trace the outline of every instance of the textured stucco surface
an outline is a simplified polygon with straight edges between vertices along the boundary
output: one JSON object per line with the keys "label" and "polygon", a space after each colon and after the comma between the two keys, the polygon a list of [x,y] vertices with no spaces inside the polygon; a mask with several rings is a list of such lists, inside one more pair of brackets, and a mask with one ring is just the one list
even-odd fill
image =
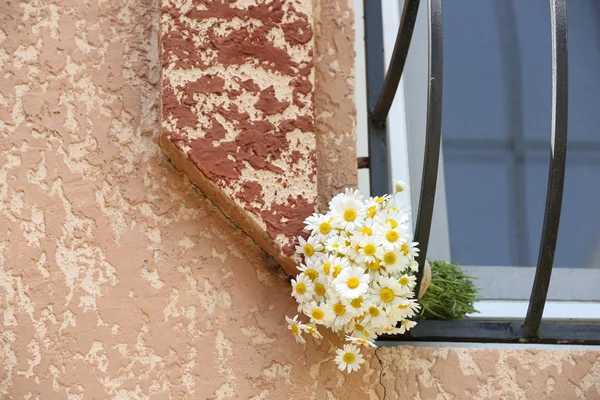
{"label": "textured stucco surface", "polygon": [[314,108],[314,51],[311,1],[290,0],[214,2],[202,0],[163,0],[160,9],[160,22],[162,133],[161,143],[167,155],[178,168],[186,171],[190,177],[234,222],[248,233],[290,273],[295,271],[295,248],[303,220],[315,211],[317,192],[317,165]]}
{"label": "textured stucco surface", "polygon": [[[268,268],[265,253],[167,162],[158,145],[159,115],[158,3],[151,0],[58,1],[0,1],[0,267],[0,399],[379,399],[524,398],[536,399],[548,391],[555,399],[599,398],[600,366],[599,352],[418,349],[407,347],[379,349],[358,374],[345,376],[334,368],[331,355],[339,343],[329,337],[320,345],[297,346],[283,324],[283,316],[296,311],[283,272]],[[321,22],[339,18],[322,7]],[[349,71],[350,65],[340,65],[340,71]]]}
{"label": "textured stucco surface", "polygon": [[317,156],[318,209],[326,212],[329,200],[346,188],[358,186],[356,151],[356,110],[354,102],[354,60],[355,56],[354,43],[354,16],[350,0],[341,1],[314,1],[315,48],[315,109]]}
{"label": "textured stucco surface", "polygon": [[478,349],[460,348],[418,348],[406,347],[382,348],[376,350],[382,362],[382,377],[381,382],[385,388],[385,398],[390,399],[495,399],[525,400],[550,399],[554,400],[577,399],[600,400],[600,351]]}

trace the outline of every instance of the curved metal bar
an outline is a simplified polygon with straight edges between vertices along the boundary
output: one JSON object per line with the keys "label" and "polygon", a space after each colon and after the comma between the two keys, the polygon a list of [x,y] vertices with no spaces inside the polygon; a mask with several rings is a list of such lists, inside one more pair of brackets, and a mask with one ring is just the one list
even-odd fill
{"label": "curved metal bar", "polygon": [[369,114],[368,123],[368,141],[370,189],[371,196],[380,196],[389,192],[390,186],[389,162],[386,124],[385,120],[378,122],[371,117],[384,81],[384,52],[383,45],[382,6],[381,1],[363,0],[364,6],[365,34],[366,71],[367,95],[367,105]]}
{"label": "curved metal bar", "polygon": [[443,48],[442,37],[443,28],[442,21],[442,0],[428,0],[429,50],[427,118],[425,148],[423,170],[419,203],[415,229],[415,241],[419,243],[420,252],[417,261],[420,267],[417,276],[417,283],[414,293],[419,293],[420,286],[427,254],[434,204],[437,180],[441,137],[442,107]]}
{"label": "curved metal bar", "polygon": [[383,87],[372,115],[373,120],[378,121],[382,121],[386,119],[396,93],[403,71],[408,53],[413,33],[418,11],[420,0],[405,0],[402,15],[390,64],[387,71],[383,85]]}
{"label": "curved metal bar", "polygon": [[537,337],[542,317],[550,281],[559,228],[564,184],[567,147],[568,107],[568,75],[567,20],[566,0],[550,0],[551,14],[552,38],[552,123],[551,154],[546,202],[542,234],[535,276],[528,309],[524,325],[525,337]]}

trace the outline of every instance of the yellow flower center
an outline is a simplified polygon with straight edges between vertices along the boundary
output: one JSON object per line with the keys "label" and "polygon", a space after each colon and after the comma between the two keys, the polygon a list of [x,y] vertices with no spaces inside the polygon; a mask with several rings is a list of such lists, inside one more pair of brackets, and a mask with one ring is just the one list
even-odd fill
{"label": "yellow flower center", "polygon": [[363,326],[360,324],[355,324],[355,330],[363,332],[362,331],[364,330],[364,326]]}
{"label": "yellow flower center", "polygon": [[335,313],[337,316],[341,316],[345,314],[345,306],[341,303],[336,303],[333,308]]}
{"label": "yellow flower center", "polygon": [[403,286],[407,286],[408,285],[410,281],[408,277],[404,276],[398,280],[398,283]]}
{"label": "yellow flower center", "polygon": [[355,356],[353,353],[347,352],[349,353],[345,353],[343,357],[343,361],[347,364],[352,364],[355,360]]}
{"label": "yellow flower center", "polygon": [[375,245],[368,243],[364,248],[364,252],[366,256],[372,256],[376,253],[376,249]]}
{"label": "yellow flower center", "polygon": [[307,289],[305,283],[301,282],[298,282],[296,286],[296,292],[301,295],[305,294]]}
{"label": "yellow flower center", "polygon": [[323,271],[325,275],[329,275],[331,267],[331,266],[330,262],[325,262],[323,266]]}
{"label": "yellow flower center", "polygon": [[295,336],[298,336],[299,332],[298,327],[296,323],[292,323],[291,326],[291,330]]}
{"label": "yellow flower center", "polygon": [[409,308],[409,304],[402,304],[398,306],[399,309],[404,310],[408,308]]}
{"label": "yellow flower center", "polygon": [[390,224],[393,230],[394,229],[398,226],[398,223],[393,219],[389,219],[385,221]]}
{"label": "yellow flower center", "polygon": [[368,311],[369,313],[372,317],[376,317],[379,316],[380,312],[378,308],[374,306],[370,306]]}
{"label": "yellow flower center", "polygon": [[356,298],[351,301],[351,305],[355,308],[360,308],[362,305],[364,299],[362,298],[364,297],[360,297]]}
{"label": "yellow flower center", "polygon": [[339,243],[335,243],[331,246],[336,249],[339,247]]}
{"label": "yellow flower center", "polygon": [[324,285],[320,283],[316,283],[318,284],[315,284],[315,292],[318,296],[322,296],[324,295],[326,290]]}
{"label": "yellow flower center", "polygon": [[383,288],[380,292],[380,296],[381,300],[385,302],[389,302],[393,301],[394,297],[394,293],[391,289],[387,288]]}
{"label": "yellow flower center", "polygon": [[316,270],[312,269],[308,269],[305,271],[305,275],[308,276],[313,282],[319,275],[319,274]]}
{"label": "yellow flower center", "polygon": [[380,203],[384,201],[385,199],[385,197],[377,197],[375,200],[376,203]]}
{"label": "yellow flower center", "polygon": [[304,247],[304,252],[306,256],[311,257],[313,254],[314,256],[315,251],[312,245],[308,244],[307,243]]}
{"label": "yellow flower center", "polygon": [[406,256],[407,255],[409,251],[409,246],[408,248],[407,244],[402,244],[401,249],[402,253]]}
{"label": "yellow flower center", "polygon": [[329,233],[331,230],[331,226],[329,222],[323,222],[319,225],[319,229],[320,233],[325,235]]}
{"label": "yellow flower center", "polygon": [[359,279],[355,277],[352,277],[348,279],[347,284],[348,288],[353,289],[357,288],[358,287],[360,283]]}
{"label": "yellow flower center", "polygon": [[356,211],[353,209],[347,209],[346,211],[345,209],[343,216],[346,221],[350,222],[354,221],[357,215]]}
{"label": "yellow flower center", "polygon": [[380,265],[380,260],[377,260],[377,258],[374,262],[368,263],[368,267],[371,271],[375,271],[379,270],[381,266]]}
{"label": "yellow flower center", "polygon": [[390,252],[391,253],[386,253],[384,256],[384,262],[389,265],[391,265],[395,264],[397,260],[397,256],[394,253]]}
{"label": "yellow flower center", "polygon": [[311,313],[312,318],[316,320],[321,320],[324,318],[324,314],[322,310],[318,309],[313,309]]}
{"label": "yellow flower center", "polygon": [[361,229],[361,233],[364,235],[366,235],[371,236],[372,234],[372,229],[369,227],[364,227]]}
{"label": "yellow flower center", "polygon": [[399,235],[398,232],[394,230],[389,230],[386,235],[386,239],[390,242],[394,242],[398,240],[399,239]]}
{"label": "yellow flower center", "polygon": [[334,278],[338,276],[341,271],[341,267],[339,265],[335,265],[337,266],[334,266],[334,270],[333,274],[332,274]]}
{"label": "yellow flower center", "polygon": [[367,215],[369,218],[373,218],[376,214],[376,207],[374,206],[367,208]]}

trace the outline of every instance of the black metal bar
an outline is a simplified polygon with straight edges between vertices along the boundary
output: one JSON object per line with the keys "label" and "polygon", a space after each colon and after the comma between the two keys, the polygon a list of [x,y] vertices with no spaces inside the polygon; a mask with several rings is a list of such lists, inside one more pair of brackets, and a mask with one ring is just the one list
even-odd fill
{"label": "black metal bar", "polygon": [[362,169],[369,168],[370,162],[370,158],[368,157],[358,157],[357,160],[357,167],[358,169]]}
{"label": "black metal bar", "polygon": [[420,322],[405,335],[385,335],[378,338],[381,342],[390,341],[437,341],[460,342],[489,342],[522,343],[575,344],[600,344],[600,324],[584,323],[545,323],[540,325],[538,337],[530,338],[524,338],[524,324],[520,321],[498,321],[494,322],[470,320],[452,321],[443,321],[427,320]]}
{"label": "black metal bar", "polygon": [[365,38],[367,98],[367,105],[369,114],[368,123],[368,136],[370,163],[369,173],[370,177],[370,191],[372,196],[378,196],[388,193],[390,187],[386,121],[375,121],[372,117],[372,113],[378,100],[379,94],[383,86],[384,78],[384,60],[382,14],[382,6],[380,1],[374,1],[364,0]]}
{"label": "black metal bar", "polygon": [[403,10],[394,48],[389,67],[388,67],[384,83],[372,116],[373,120],[378,121],[384,121],[387,117],[398,87],[403,71],[408,53],[417,16],[420,0],[405,0]]}
{"label": "black metal bar", "polygon": [[568,98],[567,24],[566,0],[550,0],[552,35],[552,125],[551,154],[545,212],[538,261],[529,304],[524,326],[524,333],[527,338],[537,337],[542,317],[550,281],[559,228],[564,184],[567,144]]}
{"label": "black metal bar", "polygon": [[417,276],[417,284],[414,293],[419,293],[420,286],[426,258],[431,226],[436,188],[441,138],[442,104],[443,49],[442,38],[442,0],[428,0],[429,50],[427,116],[426,135],[421,189],[415,229],[415,241],[419,243],[420,252],[416,260],[420,266]]}

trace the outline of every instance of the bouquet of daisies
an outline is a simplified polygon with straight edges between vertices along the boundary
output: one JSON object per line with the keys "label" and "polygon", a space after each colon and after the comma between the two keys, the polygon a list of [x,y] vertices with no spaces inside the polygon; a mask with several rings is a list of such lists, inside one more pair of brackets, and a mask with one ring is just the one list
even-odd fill
{"label": "bouquet of daisies", "polygon": [[303,255],[304,263],[298,267],[299,273],[292,281],[292,296],[299,302],[298,310],[309,320],[302,323],[297,315],[292,319],[286,316],[288,326],[299,343],[306,343],[303,335],[308,334],[318,339],[322,337],[319,331],[321,327],[328,328],[344,336],[347,342],[342,349],[338,349],[335,360],[340,370],[354,371],[359,369],[364,360],[360,352],[361,346],[376,347],[374,342],[379,334],[402,334],[417,324],[409,319],[420,310],[414,292],[418,267],[415,257],[418,253],[417,243],[413,242],[409,227],[409,208],[401,206],[397,194],[406,188],[401,184],[397,184],[395,194],[366,199],[359,192],[348,189],[331,200],[327,214],[316,214],[306,219],[305,223],[310,235],[306,240],[300,236],[297,251]]}

